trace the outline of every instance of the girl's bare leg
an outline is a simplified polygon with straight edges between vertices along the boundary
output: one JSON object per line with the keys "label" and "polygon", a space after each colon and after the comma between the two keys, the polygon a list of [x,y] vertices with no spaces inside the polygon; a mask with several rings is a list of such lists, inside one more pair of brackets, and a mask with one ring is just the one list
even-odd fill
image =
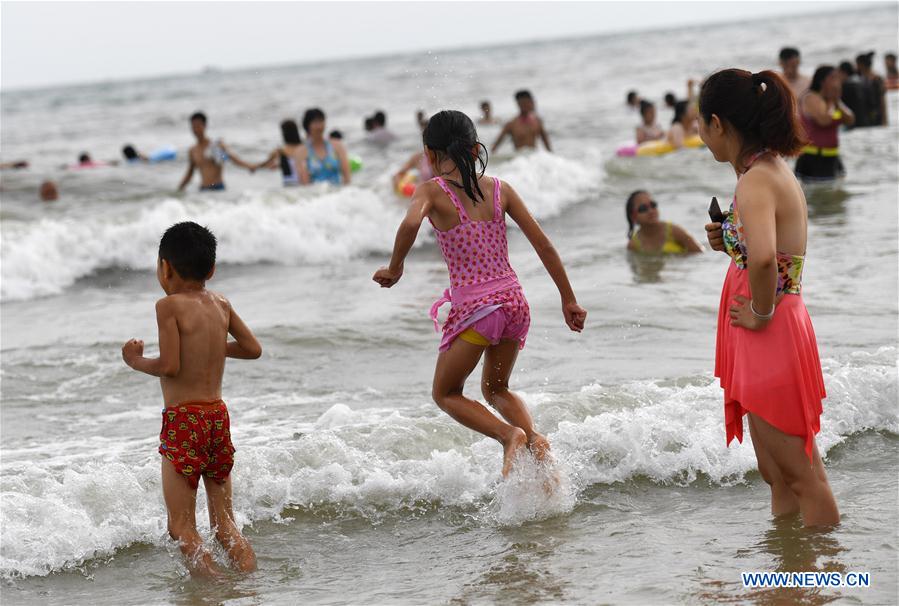
{"label": "girl's bare leg", "polygon": [[504,446],[504,462],[502,470],[503,476],[509,475],[514,457],[519,450],[527,445],[528,437],[522,429],[504,422],[479,403],[463,396],[464,383],[479,361],[484,350],[484,346],[478,346],[456,338],[448,350],[439,354],[436,367],[432,391],[433,398],[438,406],[457,421],[467,427],[499,441]]}
{"label": "girl's bare leg", "polygon": [[523,400],[509,389],[509,381],[519,350],[518,340],[502,340],[497,345],[489,346],[486,350],[481,384],[482,392],[487,402],[492,406],[511,424],[522,429],[527,436],[529,446],[537,460],[543,460],[549,452],[549,441],[534,429],[533,420]]}

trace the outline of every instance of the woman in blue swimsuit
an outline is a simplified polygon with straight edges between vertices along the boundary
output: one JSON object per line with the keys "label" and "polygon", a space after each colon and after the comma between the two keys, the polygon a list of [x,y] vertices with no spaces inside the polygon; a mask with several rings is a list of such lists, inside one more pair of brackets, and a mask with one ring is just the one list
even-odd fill
{"label": "woman in blue swimsuit", "polygon": [[322,182],[329,182],[335,184],[350,184],[350,167],[346,151],[342,143],[337,140],[330,140],[325,137],[325,114],[319,108],[313,108],[306,111],[303,118],[303,127],[307,134],[306,145],[298,150],[297,159],[297,168],[300,174],[300,179],[303,184]]}

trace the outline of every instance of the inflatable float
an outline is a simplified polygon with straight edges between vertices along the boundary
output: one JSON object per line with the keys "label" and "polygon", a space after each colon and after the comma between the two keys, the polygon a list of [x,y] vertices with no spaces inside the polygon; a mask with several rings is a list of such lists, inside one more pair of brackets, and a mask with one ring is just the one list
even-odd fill
{"label": "inflatable float", "polygon": [[149,162],[154,163],[165,161],[174,161],[177,157],[177,152],[174,146],[163,146],[151,152],[147,157]]}
{"label": "inflatable float", "polygon": [[397,183],[395,190],[398,195],[409,198],[414,194],[418,181],[418,177],[416,171],[407,171]]}
{"label": "inflatable float", "polygon": [[[645,142],[639,145],[628,145],[619,148],[615,154],[619,157],[637,157],[658,156],[667,154],[677,150],[678,148],[673,147],[666,139]],[[703,147],[704,144],[698,135],[694,135],[685,139],[683,148],[696,148]]]}

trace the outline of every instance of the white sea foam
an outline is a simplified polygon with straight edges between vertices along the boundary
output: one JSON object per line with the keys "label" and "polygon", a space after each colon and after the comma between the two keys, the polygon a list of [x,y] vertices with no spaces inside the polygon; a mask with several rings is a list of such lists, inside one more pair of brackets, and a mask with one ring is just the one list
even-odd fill
{"label": "white sea foam", "polygon": [[[373,252],[389,253],[404,206],[390,193],[379,195],[372,189],[350,186],[338,189],[320,187],[284,192],[248,192],[236,201],[167,198],[143,209],[113,207],[101,214],[26,222],[10,221],[3,227],[1,299],[8,302],[59,293],[80,279],[102,269],[151,270],[154,266],[159,238],[165,229],[177,221],[192,220],[208,226],[219,238],[218,262],[239,264],[266,263],[293,264],[339,261]],[[578,162],[543,152],[520,156],[497,167],[500,177],[515,185],[537,218],[551,217],[582,198],[585,191],[599,183],[599,170],[591,171]]]}
{"label": "white sea foam", "polygon": [[[750,445],[725,447],[720,389],[711,377],[696,377],[682,383],[643,381],[616,386],[589,385],[571,394],[525,393],[539,427],[547,431],[557,463],[548,470],[525,458],[507,481],[500,481],[501,451],[499,445],[458,425],[430,404],[414,410],[354,409],[352,399],[334,404],[313,423],[276,425],[265,418],[245,417],[235,429],[236,454],[234,508],[240,525],[263,519],[278,519],[292,508],[318,509],[371,519],[451,508],[462,509],[484,524],[512,525],[571,512],[583,488],[645,477],[657,483],[690,483],[702,475],[705,481],[725,485],[740,481],[756,465]],[[164,543],[165,517],[159,484],[159,464],[152,438],[114,445],[111,462],[67,455],[4,464],[0,499],[3,535],[0,551],[0,575],[41,575],[107,554],[135,542]],[[857,432],[868,430],[898,432],[896,348],[884,348],[872,354],[858,353],[840,361],[825,360],[825,379],[829,392],[818,443],[823,453]],[[555,476],[559,485],[547,492],[547,481]]]}

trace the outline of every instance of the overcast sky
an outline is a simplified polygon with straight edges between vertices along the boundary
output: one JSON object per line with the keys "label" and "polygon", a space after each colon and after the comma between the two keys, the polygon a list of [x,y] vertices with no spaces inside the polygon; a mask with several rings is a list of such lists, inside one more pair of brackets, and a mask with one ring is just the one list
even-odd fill
{"label": "overcast sky", "polygon": [[309,62],[318,60],[481,45],[754,18],[849,9],[847,2],[804,2],[451,2],[1,2],[0,16],[0,88],[7,89],[195,72],[205,67],[232,68]]}

